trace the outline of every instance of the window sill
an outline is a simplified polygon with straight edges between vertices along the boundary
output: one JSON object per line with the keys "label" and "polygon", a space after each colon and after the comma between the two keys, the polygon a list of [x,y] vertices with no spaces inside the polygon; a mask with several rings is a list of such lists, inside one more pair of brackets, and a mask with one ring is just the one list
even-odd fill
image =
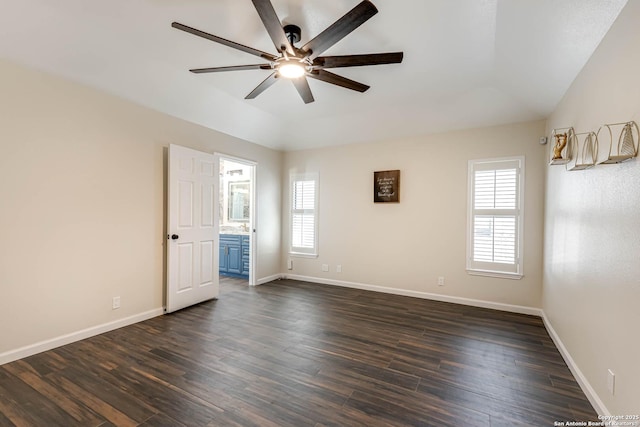
{"label": "window sill", "polygon": [[295,252],[291,252],[290,250],[289,255],[289,256],[293,257],[302,258],[318,258],[318,254],[314,254]]}
{"label": "window sill", "polygon": [[467,273],[471,275],[483,276],[508,279],[515,280],[519,280],[523,278],[523,274],[516,273],[512,273],[493,271],[482,270],[466,269]]}

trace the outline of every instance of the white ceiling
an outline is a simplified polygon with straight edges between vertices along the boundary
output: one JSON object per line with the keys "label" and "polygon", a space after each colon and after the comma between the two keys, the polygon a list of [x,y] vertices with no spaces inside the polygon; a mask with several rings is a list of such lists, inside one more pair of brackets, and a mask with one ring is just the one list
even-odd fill
{"label": "white ceiling", "polygon": [[[0,0],[0,58],[16,61],[92,86],[166,113],[265,146],[289,150],[413,136],[453,130],[540,119],[551,113],[628,0],[373,0],[379,13],[324,53],[328,55],[405,51],[403,64],[336,69],[331,71],[372,86],[363,94],[309,79],[316,101],[305,106],[291,83],[282,80],[252,101],[243,98],[270,73],[262,70],[195,75],[187,71],[191,68],[259,63],[256,57],[171,28],[174,21],[274,54],[275,49],[250,0]],[[360,0],[271,0],[278,15],[286,23],[294,23],[303,28],[301,46],[358,4]]]}

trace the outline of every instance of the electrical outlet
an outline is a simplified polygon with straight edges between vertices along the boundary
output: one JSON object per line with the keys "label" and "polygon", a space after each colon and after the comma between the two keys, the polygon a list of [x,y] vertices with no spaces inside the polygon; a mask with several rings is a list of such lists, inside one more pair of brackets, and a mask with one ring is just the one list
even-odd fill
{"label": "electrical outlet", "polygon": [[607,382],[607,388],[611,395],[614,395],[615,391],[615,373],[610,369],[608,369]]}
{"label": "electrical outlet", "polygon": [[112,304],[112,309],[119,309],[121,304],[120,296],[115,296],[117,297],[113,297]]}
{"label": "electrical outlet", "polygon": [[445,278],[443,276],[439,276],[437,282],[438,286],[444,286],[445,284]]}
{"label": "electrical outlet", "polygon": [[287,262],[287,268],[288,270],[292,270],[293,268],[293,261],[290,259],[288,259]]}
{"label": "electrical outlet", "polygon": [[342,271],[342,267],[341,265],[337,265],[336,267],[336,271],[337,273],[341,273]]}
{"label": "electrical outlet", "polygon": [[329,270],[329,265],[327,264],[322,264],[321,270],[324,272],[328,272]]}

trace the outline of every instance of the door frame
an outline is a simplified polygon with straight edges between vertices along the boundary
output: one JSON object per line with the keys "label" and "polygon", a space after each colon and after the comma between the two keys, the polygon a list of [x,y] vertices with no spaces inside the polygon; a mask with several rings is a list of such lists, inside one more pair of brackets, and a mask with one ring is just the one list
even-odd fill
{"label": "door frame", "polygon": [[[257,162],[239,157],[229,155],[218,152],[214,152],[214,157],[215,161],[214,166],[214,173],[218,178],[220,175],[220,161],[226,160],[252,167],[251,168],[250,179],[250,209],[249,258],[249,286],[256,286],[257,245],[256,242],[257,232],[256,221],[257,208],[256,204],[257,196]],[[220,212],[220,201],[218,196],[214,202],[214,208],[215,212]],[[216,249],[216,260],[219,255],[217,247]],[[219,225],[218,227],[218,236],[219,234]],[[222,190],[220,187],[218,191]]]}

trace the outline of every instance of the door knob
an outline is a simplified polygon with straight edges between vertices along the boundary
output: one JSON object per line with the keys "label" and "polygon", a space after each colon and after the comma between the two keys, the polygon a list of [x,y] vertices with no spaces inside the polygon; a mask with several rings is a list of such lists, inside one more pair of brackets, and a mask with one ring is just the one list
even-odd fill
{"label": "door knob", "polygon": [[172,240],[175,240],[179,238],[179,235],[176,234],[172,234],[171,237]]}

